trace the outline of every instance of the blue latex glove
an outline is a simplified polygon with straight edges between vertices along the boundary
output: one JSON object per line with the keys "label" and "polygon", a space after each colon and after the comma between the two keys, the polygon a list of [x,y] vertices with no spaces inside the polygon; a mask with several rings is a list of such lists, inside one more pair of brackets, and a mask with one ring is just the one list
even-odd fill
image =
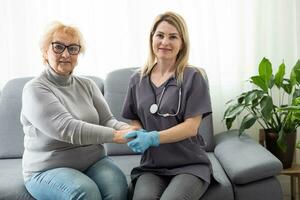
{"label": "blue latex glove", "polygon": [[137,136],[137,132],[146,132],[146,130],[144,129],[138,129],[140,130],[130,132],[125,135],[124,138],[127,139],[135,139]]}
{"label": "blue latex glove", "polygon": [[137,132],[148,132],[146,130],[141,128],[142,129],[138,129],[138,130],[127,133],[124,137],[126,139],[135,139],[137,136]]}
{"label": "blue latex glove", "polygon": [[134,138],[136,138],[126,144],[135,152],[143,153],[146,150],[151,146],[159,146],[159,133],[156,131],[146,132],[148,131],[142,130],[137,130],[139,131],[135,131],[127,133],[125,136],[126,139]]}

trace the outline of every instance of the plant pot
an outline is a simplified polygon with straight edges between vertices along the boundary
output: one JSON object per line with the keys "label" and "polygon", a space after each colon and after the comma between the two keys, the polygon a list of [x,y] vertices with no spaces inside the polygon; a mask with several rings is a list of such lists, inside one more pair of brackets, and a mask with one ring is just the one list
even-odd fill
{"label": "plant pot", "polygon": [[296,132],[290,133],[285,133],[285,136],[284,141],[287,145],[287,148],[285,152],[277,145],[278,133],[276,133],[272,130],[268,129],[263,131],[265,131],[265,136],[266,148],[275,156],[282,162],[283,166],[284,169],[289,168],[292,166],[295,150],[296,136]]}

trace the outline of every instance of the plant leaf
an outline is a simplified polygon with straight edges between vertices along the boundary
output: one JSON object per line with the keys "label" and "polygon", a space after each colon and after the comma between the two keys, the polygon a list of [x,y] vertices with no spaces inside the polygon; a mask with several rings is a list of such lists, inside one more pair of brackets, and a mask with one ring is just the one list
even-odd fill
{"label": "plant leaf", "polygon": [[249,105],[250,102],[253,102],[251,101],[257,97],[257,95],[256,90],[252,91],[250,91],[246,94],[245,99],[245,105]]}
{"label": "plant leaf", "polygon": [[300,89],[296,88],[293,94],[293,98],[295,98],[300,97]]}
{"label": "plant leaf", "polygon": [[260,99],[257,98],[252,101],[252,106],[251,107],[252,109],[256,108],[256,107],[259,103]]}
{"label": "plant leaf", "polygon": [[292,71],[293,72],[298,83],[300,83],[300,61],[299,59],[293,68]]}
{"label": "plant leaf", "polygon": [[256,97],[253,99],[252,98],[251,105],[252,103],[252,108],[256,107],[259,103],[260,102],[262,97],[267,94],[265,93],[267,92],[265,92],[261,90],[255,90]]}
{"label": "plant leaf", "polygon": [[270,80],[269,78],[268,86],[270,90],[274,85],[275,81],[274,79],[274,75],[271,75]]}
{"label": "plant leaf", "polygon": [[295,106],[300,105],[300,96],[299,96],[295,98],[294,98],[292,102],[292,106],[293,105]]}
{"label": "plant leaf", "polygon": [[266,78],[264,79],[266,83],[269,83],[270,79],[272,75],[272,65],[268,59],[264,58],[263,58],[259,65],[259,74],[260,76]]}
{"label": "plant leaf", "polygon": [[284,142],[285,136],[283,130],[284,129],[281,129],[278,134],[279,134],[279,136],[277,140],[277,143],[279,147],[282,151],[286,152],[287,148],[287,144]]}
{"label": "plant leaf", "polygon": [[237,117],[232,117],[234,118],[226,118],[225,120],[227,129],[229,130],[232,126],[232,124],[236,118]]}
{"label": "plant leaf", "polygon": [[291,83],[292,82],[288,79],[284,79],[283,84],[282,82],[282,87],[286,93],[287,92],[289,94],[291,94],[293,86]]}
{"label": "plant leaf", "polygon": [[297,123],[299,123],[300,121],[300,112],[296,112],[294,113],[293,113],[291,117],[292,119],[291,120]]}
{"label": "plant leaf", "polygon": [[228,108],[228,112],[225,112],[224,116],[225,120],[227,118],[232,118],[238,115],[243,111],[244,107],[242,104],[238,104],[231,106],[229,110]]}
{"label": "plant leaf", "polygon": [[279,88],[281,87],[283,80],[283,78],[285,74],[285,65],[283,62],[279,67],[278,72],[276,73],[274,81],[275,81],[275,85]]}
{"label": "plant leaf", "polygon": [[240,96],[239,98],[238,96],[237,102],[240,104],[242,104],[245,98],[244,96]]}
{"label": "plant leaf", "polygon": [[[225,119],[228,114],[234,107],[233,105],[229,106],[228,106],[224,113],[223,119]],[[233,100],[232,99],[232,101],[233,101]]]}
{"label": "plant leaf", "polygon": [[256,122],[256,118],[254,117],[250,114],[249,114],[245,116],[242,121],[241,124],[239,132],[239,135],[241,135],[244,131],[245,130],[249,128]]}
{"label": "plant leaf", "polygon": [[300,111],[300,105],[294,105],[296,106],[291,105],[293,106],[282,106],[277,109],[281,110],[286,111],[284,110],[289,111]]}
{"label": "plant leaf", "polygon": [[241,97],[246,97],[244,96],[248,93],[244,92],[238,96],[237,97],[230,100],[225,103],[225,104],[229,104],[236,100],[237,99]]}
{"label": "plant leaf", "polygon": [[297,69],[293,72],[295,72],[296,76],[297,83],[300,84],[300,69]]}
{"label": "plant leaf", "polygon": [[269,96],[265,96],[261,99],[260,103],[261,109],[261,113],[266,120],[270,120],[272,116],[273,104],[272,98]]}
{"label": "plant leaf", "polygon": [[263,76],[252,76],[251,78],[252,82],[263,90],[263,91],[268,92],[268,86],[266,80],[265,82],[265,77]]}
{"label": "plant leaf", "polygon": [[296,74],[294,70],[292,70],[290,76],[290,85],[292,86],[296,85],[297,81],[296,76]]}
{"label": "plant leaf", "polygon": [[296,145],[296,147],[300,149],[300,140],[299,140]]}

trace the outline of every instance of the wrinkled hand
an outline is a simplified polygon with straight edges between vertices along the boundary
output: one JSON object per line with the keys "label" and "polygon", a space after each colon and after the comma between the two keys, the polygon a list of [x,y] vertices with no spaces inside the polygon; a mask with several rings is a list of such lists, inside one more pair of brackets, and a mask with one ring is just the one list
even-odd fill
{"label": "wrinkled hand", "polygon": [[127,139],[132,139],[130,138],[134,139],[126,144],[135,152],[143,153],[145,151],[150,147],[153,146],[159,146],[159,133],[156,131],[154,131],[148,132],[142,129],[140,130],[127,133],[124,137]]}

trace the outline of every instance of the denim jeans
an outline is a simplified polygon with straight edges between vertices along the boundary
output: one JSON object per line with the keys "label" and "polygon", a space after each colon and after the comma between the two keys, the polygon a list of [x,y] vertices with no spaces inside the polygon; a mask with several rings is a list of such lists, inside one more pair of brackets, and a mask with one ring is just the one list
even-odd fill
{"label": "denim jeans", "polygon": [[116,166],[110,158],[104,157],[89,168],[84,172],[79,171],[71,168],[57,168],[38,173],[32,176],[25,184],[28,191],[34,198],[44,200],[71,200],[69,199],[84,200],[127,200],[127,183],[126,178],[122,171]]}

